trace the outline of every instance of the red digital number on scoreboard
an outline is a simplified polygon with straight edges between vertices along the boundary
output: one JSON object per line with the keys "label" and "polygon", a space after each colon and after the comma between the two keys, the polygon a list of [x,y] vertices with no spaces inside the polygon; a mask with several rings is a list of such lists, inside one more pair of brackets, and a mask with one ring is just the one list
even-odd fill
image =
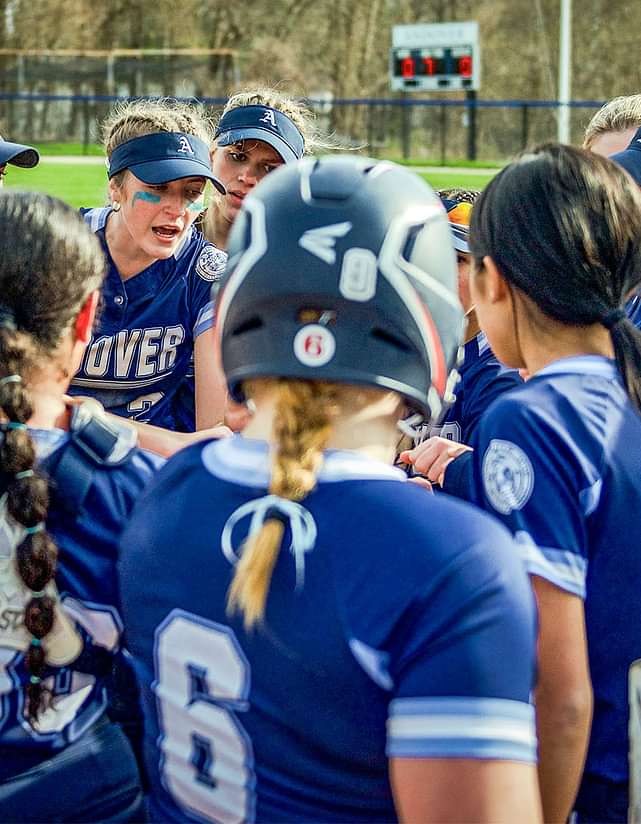
{"label": "red digital number on scoreboard", "polygon": [[433,76],[436,72],[436,66],[435,61],[433,57],[424,57],[423,61],[425,69],[425,74],[429,76]]}
{"label": "red digital number on scoreboard", "polygon": [[463,77],[472,77],[473,69],[472,55],[466,55],[459,58],[458,63],[458,73]]}
{"label": "red digital number on scoreboard", "polygon": [[413,57],[404,57],[401,62],[401,73],[402,77],[407,78],[414,77],[415,73],[415,63]]}

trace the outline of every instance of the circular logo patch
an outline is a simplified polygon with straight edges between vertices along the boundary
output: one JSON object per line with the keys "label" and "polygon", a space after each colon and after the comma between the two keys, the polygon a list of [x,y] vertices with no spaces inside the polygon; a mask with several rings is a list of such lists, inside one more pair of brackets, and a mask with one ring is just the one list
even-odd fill
{"label": "circular logo patch", "polygon": [[222,276],[225,270],[227,259],[227,253],[212,246],[207,246],[202,250],[195,266],[196,272],[203,280],[210,282],[218,281]]}
{"label": "circular logo patch", "polygon": [[534,473],[532,465],[526,453],[518,446],[508,441],[493,439],[484,455],[482,469],[485,492],[492,506],[500,513],[506,515],[515,510],[521,509],[527,502],[532,492],[534,483]]}
{"label": "circular logo patch", "polygon": [[324,326],[316,324],[310,324],[300,329],[295,336],[293,348],[295,356],[302,364],[312,367],[325,365],[334,357],[336,345],[334,335]]}

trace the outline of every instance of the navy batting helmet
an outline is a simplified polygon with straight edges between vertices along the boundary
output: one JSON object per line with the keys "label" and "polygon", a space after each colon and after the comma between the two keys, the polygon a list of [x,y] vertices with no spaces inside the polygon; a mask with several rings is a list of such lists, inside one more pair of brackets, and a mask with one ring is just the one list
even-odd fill
{"label": "navy batting helmet", "polygon": [[391,389],[403,396],[412,408],[431,418],[439,416],[463,332],[463,314],[457,295],[457,272],[448,220],[443,206],[429,186],[414,173],[392,163],[336,155],[316,160],[306,159],[284,166],[269,175],[245,200],[230,235],[228,267],[218,299],[217,318],[223,365],[232,397],[242,401],[242,382],[254,377],[277,377],[323,380]]}

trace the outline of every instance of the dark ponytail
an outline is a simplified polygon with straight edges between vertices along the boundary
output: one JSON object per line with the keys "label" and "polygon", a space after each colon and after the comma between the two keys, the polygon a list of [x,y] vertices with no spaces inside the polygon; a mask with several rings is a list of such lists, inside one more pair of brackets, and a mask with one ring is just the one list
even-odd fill
{"label": "dark ponytail", "polygon": [[616,362],[627,392],[641,414],[641,331],[625,316],[619,320],[613,325],[609,327],[614,349]]}
{"label": "dark ponytail", "polygon": [[601,323],[610,330],[618,368],[632,401],[641,413],[641,334],[625,316],[624,303],[638,290],[641,283],[641,192],[622,169],[611,161],[583,150],[563,145],[543,145],[519,158],[500,172],[486,187],[471,213],[470,246],[476,265],[480,267],[485,256],[491,256],[505,280],[530,298],[545,315],[560,323],[579,326]]}
{"label": "dark ponytail", "polygon": [[7,517],[22,529],[15,553],[16,572],[29,593],[24,608],[24,626],[31,637],[24,657],[29,678],[26,688],[26,716],[32,724],[36,721],[47,697],[43,681],[48,663],[47,639],[56,621],[57,592],[53,580],[56,570],[57,548],[45,525],[49,502],[48,482],[36,467],[36,450],[26,425],[34,413],[29,383],[40,370],[61,369],[55,358],[58,347],[72,330],[72,326],[85,300],[101,283],[104,272],[104,259],[97,241],[71,208],[52,198],[37,194],[8,192],[0,194],[0,434],[0,467]]}

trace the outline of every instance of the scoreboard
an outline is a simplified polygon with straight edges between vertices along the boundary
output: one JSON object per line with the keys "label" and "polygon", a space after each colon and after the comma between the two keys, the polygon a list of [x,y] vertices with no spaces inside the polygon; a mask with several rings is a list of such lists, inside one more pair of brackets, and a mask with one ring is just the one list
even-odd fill
{"label": "scoreboard", "polygon": [[477,22],[426,24],[395,26],[393,30],[393,43],[390,53],[390,83],[392,91],[437,91],[478,90],[480,83],[480,52]]}

